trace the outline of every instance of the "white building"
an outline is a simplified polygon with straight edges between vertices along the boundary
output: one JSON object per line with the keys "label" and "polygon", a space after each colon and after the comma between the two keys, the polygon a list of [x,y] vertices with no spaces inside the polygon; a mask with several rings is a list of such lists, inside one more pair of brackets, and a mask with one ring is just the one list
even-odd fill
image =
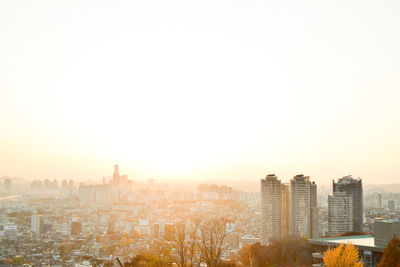
{"label": "white building", "polygon": [[35,237],[40,237],[42,228],[41,226],[42,222],[42,216],[40,215],[32,215],[31,218],[31,229],[32,231],[35,235]]}
{"label": "white building", "polygon": [[267,245],[271,238],[281,238],[281,181],[273,174],[268,174],[265,179],[261,179],[261,245]]}
{"label": "white building", "polygon": [[18,234],[18,230],[17,226],[13,223],[8,223],[3,226],[3,231],[0,231],[0,237],[11,240],[16,240],[17,234]]}
{"label": "white building", "polygon": [[318,230],[317,210],[316,208],[317,206],[316,195],[317,191],[316,184],[310,181],[309,177],[302,174],[295,176],[290,182],[290,210],[291,208],[290,217],[290,235],[297,237],[308,237],[306,238],[314,237],[318,233],[317,228]]}

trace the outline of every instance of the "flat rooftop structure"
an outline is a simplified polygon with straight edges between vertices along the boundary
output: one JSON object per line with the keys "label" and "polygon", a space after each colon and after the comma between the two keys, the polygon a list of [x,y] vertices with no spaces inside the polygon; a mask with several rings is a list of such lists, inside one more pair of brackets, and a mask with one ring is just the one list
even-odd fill
{"label": "flat rooftop structure", "polygon": [[309,238],[308,243],[315,245],[327,246],[334,247],[338,246],[341,244],[347,244],[349,243],[357,247],[362,250],[368,251],[383,252],[384,246],[377,246],[375,245],[374,236],[372,235],[358,235],[356,236],[331,237],[321,238],[316,238],[310,239]]}

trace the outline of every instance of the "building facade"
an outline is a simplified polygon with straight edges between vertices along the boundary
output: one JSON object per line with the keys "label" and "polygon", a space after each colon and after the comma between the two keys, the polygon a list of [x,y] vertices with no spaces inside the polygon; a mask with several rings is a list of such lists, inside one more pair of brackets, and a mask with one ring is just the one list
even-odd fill
{"label": "building facade", "polygon": [[286,239],[289,235],[289,231],[290,213],[290,195],[289,184],[281,184],[281,237]]}
{"label": "building facade", "polygon": [[311,227],[310,234],[311,232],[311,237],[314,238],[319,236],[319,228],[318,217],[317,198],[317,186],[315,182],[311,182],[310,193],[310,210],[311,220],[310,218],[311,223]]}
{"label": "building facade", "polygon": [[318,222],[317,199],[317,187],[315,183],[310,181],[309,177],[302,174],[295,176],[290,182],[290,235],[294,237],[314,237],[318,236]]}
{"label": "building facade", "polygon": [[31,230],[34,234],[36,238],[39,238],[42,232],[42,222],[43,224],[42,216],[40,215],[32,215],[31,218]]}
{"label": "building facade", "polygon": [[97,204],[102,205],[110,205],[117,202],[119,198],[118,189],[112,184],[107,184],[105,185],[86,185],[88,186],[81,185],[79,188],[79,196],[80,202],[82,206],[88,205],[88,206]]}
{"label": "building facade", "polygon": [[374,233],[375,245],[378,246],[386,247],[386,246],[391,239],[392,239],[394,235],[399,236],[400,236],[400,220],[386,220],[378,218],[374,220]]}
{"label": "building facade", "polygon": [[267,245],[271,238],[281,238],[281,181],[274,174],[268,174],[265,179],[261,179],[261,245]]}
{"label": "building facade", "polygon": [[352,197],[353,207],[353,230],[359,232],[363,232],[363,196],[362,179],[359,178],[355,179],[351,176],[346,176],[339,179],[337,183],[333,180],[333,192],[345,192]]}
{"label": "building facade", "polygon": [[339,235],[344,233],[354,231],[353,222],[353,198],[345,192],[334,192],[333,195],[328,196],[328,229],[329,235]]}

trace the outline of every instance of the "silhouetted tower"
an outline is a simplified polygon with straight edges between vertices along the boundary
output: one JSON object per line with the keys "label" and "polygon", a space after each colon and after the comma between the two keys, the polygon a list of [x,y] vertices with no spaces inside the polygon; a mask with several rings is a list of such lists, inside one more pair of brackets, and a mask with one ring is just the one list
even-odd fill
{"label": "silhouetted tower", "polygon": [[115,164],[117,165],[114,165],[113,181],[113,184],[118,187],[119,187],[120,183],[119,165]]}

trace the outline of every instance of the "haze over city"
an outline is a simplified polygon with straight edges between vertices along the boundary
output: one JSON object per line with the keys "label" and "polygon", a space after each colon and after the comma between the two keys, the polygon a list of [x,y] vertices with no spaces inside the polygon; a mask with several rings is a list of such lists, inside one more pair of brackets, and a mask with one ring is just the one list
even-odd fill
{"label": "haze over city", "polygon": [[400,84],[400,0],[357,0],[335,1],[307,0],[205,0],[201,1],[169,0],[6,1],[0,0],[0,267],[12,267],[272,267],[400,267]]}
{"label": "haze over city", "polygon": [[330,184],[331,180],[349,174],[362,178],[366,184],[396,183],[400,175],[400,107],[398,103],[400,96],[400,3],[396,1],[325,1],[300,1],[136,1],[46,1],[0,1],[0,115],[0,176],[61,179],[97,179],[110,174],[110,166],[119,163],[131,179],[140,179],[237,180],[241,179],[257,181],[268,173],[274,173],[286,180],[302,172],[320,184]]}

